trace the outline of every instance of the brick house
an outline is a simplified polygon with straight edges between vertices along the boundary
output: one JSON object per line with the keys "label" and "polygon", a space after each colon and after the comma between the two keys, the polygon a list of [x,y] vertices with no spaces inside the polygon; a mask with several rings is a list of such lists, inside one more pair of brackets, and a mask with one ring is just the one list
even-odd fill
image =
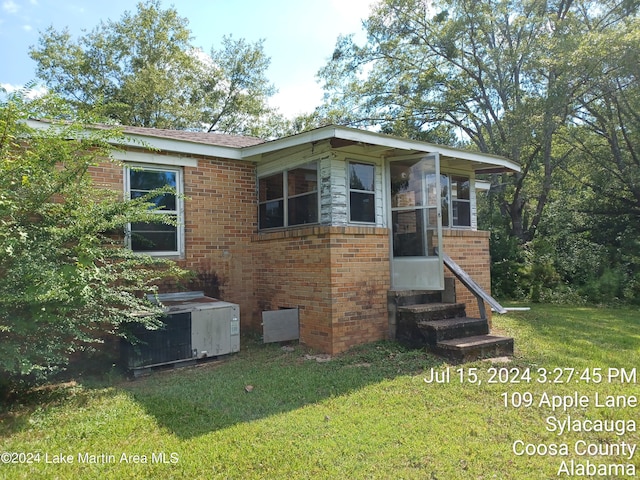
{"label": "brick house", "polygon": [[[387,303],[391,291],[441,291],[451,287],[440,252],[446,252],[486,290],[490,289],[488,232],[477,231],[475,175],[480,172],[519,171],[518,165],[504,158],[338,126],[330,126],[271,141],[219,134],[125,127],[128,147],[113,153],[119,163],[106,162],[92,169],[95,184],[122,191],[130,198],[166,184],[173,185],[181,196],[165,195],[159,200],[165,207],[162,214],[177,216],[179,228],[158,224],[130,225],[125,242],[133,250],[171,258],[215,282],[220,298],[240,305],[242,328],[260,330],[262,311],[299,307],[300,342],[331,355],[359,344],[387,338],[395,334]],[[462,285],[455,285],[455,300],[467,303],[472,314],[474,297]]]}

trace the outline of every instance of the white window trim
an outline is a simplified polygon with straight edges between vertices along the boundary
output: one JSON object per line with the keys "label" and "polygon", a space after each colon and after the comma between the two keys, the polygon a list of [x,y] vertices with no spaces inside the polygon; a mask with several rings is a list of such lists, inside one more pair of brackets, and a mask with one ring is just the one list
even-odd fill
{"label": "white window trim", "polygon": [[[185,248],[184,207],[183,195],[184,191],[183,172],[182,168],[178,167],[156,164],[137,164],[129,163],[124,165],[123,170],[124,186],[125,198],[130,199],[130,177],[129,173],[132,169],[176,172],[176,204],[177,226],[177,251],[164,251],[140,252],[151,256],[177,258],[184,258]],[[131,249],[131,223],[126,225],[125,238],[125,244],[127,248]],[[156,212],[161,215],[166,213],[161,212]]]}
{"label": "white window trim", "polygon": [[[377,215],[376,208],[378,199],[378,195],[376,193],[376,175],[377,173],[375,164],[370,162],[348,159],[347,158],[346,165],[347,172],[346,173],[347,201],[347,217],[349,224],[358,225],[376,225]],[[351,219],[351,192],[372,194],[374,201],[374,217],[372,222],[355,221]],[[370,166],[374,168],[373,179],[373,191],[363,190],[351,189],[350,184],[351,171],[350,164],[357,164]]]}

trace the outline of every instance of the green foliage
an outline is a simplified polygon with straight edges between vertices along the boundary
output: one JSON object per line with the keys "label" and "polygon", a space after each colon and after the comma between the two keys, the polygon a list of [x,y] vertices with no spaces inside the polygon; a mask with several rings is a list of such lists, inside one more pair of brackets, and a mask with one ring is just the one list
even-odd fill
{"label": "green foliage", "polygon": [[46,129],[31,129],[28,119],[36,113],[50,112],[51,118],[70,118],[64,103],[53,97],[45,97],[33,103],[25,103],[23,91],[0,105],[0,371],[7,375],[38,380],[49,376],[66,365],[70,355],[87,349],[100,342],[105,335],[117,334],[120,324],[140,320],[136,313],[145,312],[150,315],[141,319],[152,328],[158,327],[159,308],[145,299],[144,295],[153,293],[157,282],[162,278],[182,274],[173,263],[133,253],[121,246],[121,235],[127,223],[136,221],[157,222],[161,216],[153,214],[152,195],[133,201],[123,201],[121,193],[92,187],[89,171],[98,161],[106,161],[121,135],[115,130],[84,128],[86,123],[69,121],[54,122]]}
{"label": "green foliage", "polygon": [[209,131],[217,131],[227,133],[242,133],[255,136],[273,135],[284,120],[278,117],[274,111],[268,107],[268,98],[276,92],[275,88],[270,84],[264,75],[271,61],[264,54],[262,41],[251,44],[242,39],[236,41],[231,36],[223,38],[222,49],[218,51],[211,49],[209,61],[201,63],[202,70],[199,76],[198,83],[193,90],[193,99],[199,101],[203,121],[209,125]]}
{"label": "green foliage", "polygon": [[515,299],[522,298],[523,294],[522,289],[524,288],[523,281],[524,272],[523,268],[524,258],[523,252],[515,238],[497,231],[491,233],[490,242],[490,252],[492,261],[491,268],[491,286],[493,295],[498,298],[508,298]]}
{"label": "green foliage", "polygon": [[561,185],[545,212],[539,235],[531,242],[521,246],[514,237],[504,234],[503,219],[491,201],[491,193],[487,196],[479,196],[479,207],[480,227],[491,230],[490,245],[492,260],[492,292],[498,297],[545,303],[578,305],[586,303],[612,305],[623,303],[638,303],[640,299],[638,268],[640,261],[637,227],[630,217],[621,222],[619,218],[586,214],[580,210],[594,206],[593,192],[583,189],[582,183],[572,182]]}
{"label": "green foliage", "polygon": [[123,125],[176,129],[196,129],[268,137],[280,128],[284,120],[268,107],[267,100],[276,91],[264,76],[271,60],[264,54],[262,42],[252,43],[225,37],[221,51],[212,49],[209,56],[193,46],[187,19],[179,16],[175,8],[162,9],[160,0],[147,0],[138,4],[136,13],[126,12],[119,21],[107,20],[77,39],[73,39],[67,29],[59,31],[51,27],[41,34],[38,45],[31,48],[30,54],[37,64],[37,75],[53,90],[72,103],[78,111],[101,109],[103,115]]}
{"label": "green foliage", "polygon": [[360,46],[351,35],[338,38],[332,58],[319,73],[325,89],[325,103],[316,113],[317,117],[354,125],[378,126],[383,132],[419,139],[464,144],[482,152],[501,155],[521,164],[521,173],[491,176],[489,228],[492,232],[493,282],[497,295],[537,300],[552,299],[587,297],[591,301],[638,301],[637,280],[640,267],[637,240],[640,236],[640,89],[640,24],[637,0],[627,2],[578,0],[567,2],[496,0],[456,0],[452,1],[388,0],[380,1],[364,24],[368,40]]}
{"label": "green foliage", "polygon": [[[418,0],[387,0],[380,3],[365,23],[369,40],[362,46],[355,44],[352,37],[340,37],[332,59],[320,72],[326,92],[326,105],[321,109],[327,116],[368,125],[379,125],[383,130],[416,138],[428,134],[442,140],[457,138],[471,143],[479,151],[505,156],[522,165],[522,172],[504,179],[511,185],[502,198],[502,214],[510,220],[509,231],[522,242],[533,240],[551,190],[554,172],[563,161],[553,150],[554,141],[569,118],[576,67],[570,59],[576,44],[583,40],[586,28],[564,5],[551,2],[500,0],[467,0],[423,2]],[[593,16],[596,9],[588,9]]]}
{"label": "green foliage", "polygon": [[530,300],[537,303],[541,301],[543,290],[556,288],[560,282],[560,278],[555,268],[554,261],[554,257],[551,245],[544,239],[538,239],[525,246],[525,264],[524,268],[525,276],[525,281],[528,286]]}

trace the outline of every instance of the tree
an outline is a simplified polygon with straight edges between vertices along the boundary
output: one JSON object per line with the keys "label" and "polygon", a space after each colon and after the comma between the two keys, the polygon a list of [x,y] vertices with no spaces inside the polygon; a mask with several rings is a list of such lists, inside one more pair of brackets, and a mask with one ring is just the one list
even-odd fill
{"label": "tree", "polygon": [[579,97],[573,126],[568,132],[566,141],[573,147],[577,158],[566,171],[571,180],[581,191],[572,202],[582,221],[571,226],[580,234],[588,233],[593,248],[603,252],[600,264],[591,269],[585,285],[590,287],[589,296],[604,301],[614,298],[640,301],[640,188],[640,86],[640,23],[637,16],[620,10],[619,17],[605,18],[613,26],[604,34],[598,24],[589,24],[590,37],[576,53],[576,57],[583,60],[591,69],[582,68],[593,88]]}
{"label": "tree", "polygon": [[330,62],[319,73],[325,84],[327,102],[323,109],[324,116],[351,123],[380,125],[383,130],[418,138],[436,133],[456,134],[460,142],[484,152],[502,155],[520,164],[523,172],[503,178],[494,177],[494,185],[504,185],[499,201],[503,215],[510,219],[510,233],[524,243],[533,239],[543,217],[558,167],[566,163],[570,149],[558,145],[577,107],[576,99],[593,89],[587,73],[592,67],[574,55],[595,31],[606,36],[623,14],[636,13],[636,2],[573,0],[552,1],[540,0],[457,0],[451,1],[383,0],[364,24],[369,38],[364,46],[355,45],[352,37],[340,37]]}
{"label": "tree", "polygon": [[578,58],[589,58],[590,70],[584,69],[594,87],[577,98],[578,106],[575,116],[575,127],[571,129],[568,141],[580,152],[583,183],[595,193],[589,212],[595,214],[631,218],[635,224],[640,226],[640,96],[640,20],[632,15],[624,15],[615,21],[615,29],[610,29],[605,36],[593,26],[594,33],[577,53]]}
{"label": "tree", "polygon": [[219,131],[227,133],[248,133],[256,136],[260,136],[260,129],[264,129],[266,120],[275,115],[274,111],[267,106],[268,97],[275,93],[275,89],[267,80],[264,74],[269,66],[269,60],[263,53],[263,41],[253,45],[243,40],[234,41],[231,37],[223,37],[223,50],[217,51],[212,49],[210,55],[211,61],[204,61],[196,96],[200,92],[203,115],[209,125],[208,131]]}
{"label": "tree", "polygon": [[[184,273],[171,262],[136,254],[122,247],[121,236],[127,223],[136,221],[157,222],[162,215],[153,215],[153,193],[141,199],[124,202],[120,193],[92,187],[89,172],[92,166],[107,159],[122,135],[116,130],[89,130],[79,121],[52,122],[51,128],[44,130],[29,128],[27,118],[46,114],[69,118],[70,113],[59,100],[46,97],[32,103],[24,102],[24,94],[12,94],[0,107],[0,369],[3,381],[10,377],[41,380],[65,367],[71,354],[93,347],[107,334],[123,335],[120,327],[128,322],[139,321],[152,328],[159,326],[160,308],[148,301],[144,295],[154,293],[159,279],[178,277]],[[140,317],[139,312],[146,312],[148,316]]]}
{"label": "tree", "polygon": [[30,48],[30,56],[37,62],[37,75],[51,89],[70,102],[80,112],[100,107],[105,116],[120,124],[158,128],[206,130],[226,133],[268,136],[276,113],[267,106],[267,99],[276,92],[265,76],[270,60],[264,53],[262,42],[252,43],[225,37],[221,51],[211,50],[210,56],[194,47],[187,19],[180,17],[174,8],[162,10],[160,0],[147,0],[138,4],[136,13],[126,12],[118,22],[110,20],[101,23],[90,32],[73,41],[68,29],[58,31],[51,27],[41,34],[38,46]]}

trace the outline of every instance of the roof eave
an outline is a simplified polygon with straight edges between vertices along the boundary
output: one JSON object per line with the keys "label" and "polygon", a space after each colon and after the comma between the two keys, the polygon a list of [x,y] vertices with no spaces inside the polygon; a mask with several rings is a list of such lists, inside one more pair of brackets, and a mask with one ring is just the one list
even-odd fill
{"label": "roof eave", "polygon": [[[190,155],[259,162],[262,155],[306,144],[333,139],[337,139],[387,148],[415,152],[432,153],[469,162],[476,173],[520,172],[520,166],[506,158],[408,139],[390,136],[383,134],[332,125],[275,140],[246,147],[216,145],[191,141],[187,139],[180,139],[161,137],[125,131],[123,140],[112,143],[117,146],[147,148],[176,153],[182,155]],[[50,128],[52,124],[36,120],[28,120],[29,125],[34,128]]]}
{"label": "roof eave", "polygon": [[[114,146],[123,147],[135,147],[170,152],[182,155],[191,155],[223,158],[235,160],[242,160],[241,148],[216,145],[194,142],[184,139],[178,139],[166,138],[123,131],[123,138],[111,142]],[[26,122],[30,128],[42,130],[57,127],[54,123],[36,119],[28,119]],[[118,125],[113,128],[123,128]]]}
{"label": "roof eave", "polygon": [[242,148],[242,158],[248,160],[259,161],[261,155],[267,154],[276,151],[309,143],[332,139],[338,139],[386,147],[390,149],[395,149],[428,153],[439,153],[440,155],[468,161],[479,166],[474,167],[474,171],[495,170],[520,172],[520,165],[503,157],[464,150],[415,140],[399,138],[377,133],[336,126],[329,126],[314,130],[253,146]]}
{"label": "roof eave", "polygon": [[155,149],[163,151],[168,151],[184,155],[193,155],[211,157],[223,158],[235,160],[243,160],[241,148],[237,147],[229,147],[193,142],[182,139],[171,139],[154,137],[124,132],[124,141],[118,143],[119,145],[124,146],[138,147]]}

